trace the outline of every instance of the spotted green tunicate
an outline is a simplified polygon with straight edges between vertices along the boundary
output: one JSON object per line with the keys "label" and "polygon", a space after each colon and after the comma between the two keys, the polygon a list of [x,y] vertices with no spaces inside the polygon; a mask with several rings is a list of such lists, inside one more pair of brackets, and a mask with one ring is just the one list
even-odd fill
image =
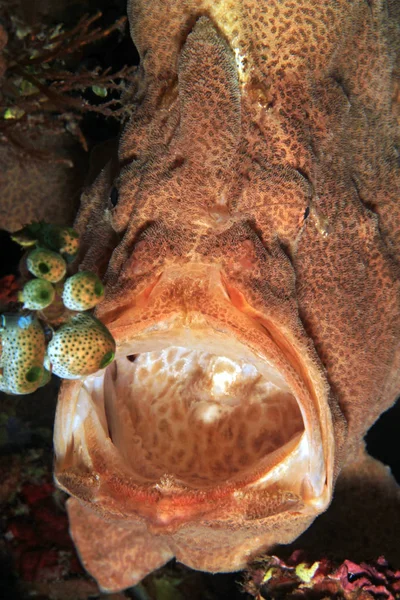
{"label": "spotted green tunicate", "polygon": [[27,267],[30,272],[37,277],[53,283],[60,281],[64,276],[66,272],[66,264],[63,258],[55,252],[42,248],[38,248],[30,253],[27,258]]}
{"label": "spotted green tunicate", "polygon": [[83,376],[91,374],[111,363],[115,355],[115,341],[106,327],[97,319],[91,315],[85,313],[74,316],[57,330],[49,344],[47,350],[53,372],[60,377],[68,379],[77,379]]}
{"label": "spotted green tunicate", "polygon": [[26,234],[24,230],[21,230],[11,235],[11,239],[15,242],[22,246],[22,247],[27,248],[35,245],[37,240],[29,236],[29,234]]}
{"label": "spotted green tunicate", "polygon": [[55,295],[55,290],[52,284],[48,281],[41,279],[34,279],[26,283],[22,292],[22,299],[24,303],[24,308],[32,310],[41,310],[47,307],[53,302]]}
{"label": "spotted green tunicate", "polygon": [[42,228],[41,239],[45,245],[63,255],[64,258],[69,262],[73,260],[77,254],[79,247],[79,235],[75,230],[69,227],[63,227],[52,225],[47,225]]}
{"label": "spotted green tunicate", "polygon": [[2,374],[0,374],[0,391],[6,393],[6,394],[10,394],[12,393],[10,389],[5,385],[4,380],[4,378]]}
{"label": "spotted green tunicate", "polygon": [[42,387],[46,385],[51,379],[51,372],[45,368],[43,368],[43,372],[41,377],[38,383],[38,387]]}
{"label": "spotted green tunicate", "polygon": [[22,229],[12,234],[12,239],[21,245],[25,247],[35,244],[49,249],[61,254],[69,262],[74,259],[77,254],[79,247],[79,235],[75,230],[69,227],[63,227],[41,221],[42,222],[33,222],[26,226]]}
{"label": "spotted green tunicate", "polygon": [[41,384],[44,373],[43,363],[45,351],[45,337],[44,332],[38,320],[31,316],[16,316],[3,317],[2,342],[2,357],[3,369],[1,387],[8,392],[15,394],[27,394],[36,390]]}
{"label": "spotted green tunicate", "polygon": [[88,271],[82,271],[67,279],[65,282],[62,296],[64,304],[69,310],[84,311],[92,308],[101,301],[104,295],[104,286],[96,274]]}
{"label": "spotted green tunicate", "polygon": [[70,228],[65,228],[59,233],[60,244],[60,248],[59,250],[62,255],[64,255],[69,259],[73,259],[76,255],[78,251],[79,247],[79,238],[78,233],[74,230]]}
{"label": "spotted green tunicate", "polygon": [[43,364],[45,369],[49,371],[51,371],[51,365],[49,357],[47,353],[47,351],[44,357],[44,361]]}

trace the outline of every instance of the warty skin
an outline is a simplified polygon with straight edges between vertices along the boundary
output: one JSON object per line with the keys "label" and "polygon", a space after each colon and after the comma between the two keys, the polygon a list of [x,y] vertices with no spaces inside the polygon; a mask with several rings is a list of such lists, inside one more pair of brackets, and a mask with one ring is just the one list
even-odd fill
{"label": "warty skin", "polygon": [[[400,238],[398,142],[398,13],[395,2],[286,0],[254,1],[133,0],[128,6],[132,37],[142,57],[136,84],[124,100],[132,103],[132,116],[121,136],[118,159],[110,162],[83,196],[76,226],[82,237],[81,269],[93,270],[105,278],[106,296],[95,312],[117,340],[117,361],[97,378],[63,384],[58,403],[55,431],[55,480],[73,497],[68,503],[71,531],[83,563],[104,590],[120,590],[132,585],[174,556],[191,567],[215,572],[238,570],[264,549],[294,540],[329,505],[340,470],[358,454],[367,430],[394,401],[399,390],[399,262]],[[223,357],[236,378],[214,391],[215,373],[229,380],[217,357]],[[258,450],[273,430],[279,436],[264,455]],[[261,400],[271,378],[277,403]],[[112,187],[119,191],[116,207],[109,201]],[[207,396],[214,398],[211,411],[207,405]]]}

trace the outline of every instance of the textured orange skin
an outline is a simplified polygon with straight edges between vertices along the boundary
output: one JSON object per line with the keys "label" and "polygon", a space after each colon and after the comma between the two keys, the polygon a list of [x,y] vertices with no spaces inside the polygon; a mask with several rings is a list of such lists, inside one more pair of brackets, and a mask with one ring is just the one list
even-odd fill
{"label": "textured orange skin", "polygon": [[[328,392],[335,437],[335,474],[358,453],[364,435],[377,417],[393,403],[400,388],[399,315],[399,275],[400,231],[398,145],[399,135],[396,69],[399,54],[396,3],[316,0],[211,1],[135,0],[129,4],[131,31],[142,60],[134,95],[135,111],[121,138],[119,157],[121,170],[115,178],[115,165],[110,164],[84,196],[77,224],[83,239],[82,268],[96,270],[106,280],[106,296],[97,313],[120,341],[135,329],[123,320],[130,306],[135,308],[135,326],[157,322],[206,303],[208,312],[227,320],[217,298],[209,294],[207,279],[186,278],[185,284],[158,291],[159,276],[173,267],[187,274],[198,263],[219,269],[236,306],[279,331],[312,378],[320,379]],[[212,571],[236,569],[270,543],[291,541],[311,523],[290,506],[266,518],[245,522],[216,491],[208,500],[214,511],[201,520],[197,507],[208,499],[173,500],[165,509],[186,515],[184,527],[159,530],[154,522],[147,533],[141,520],[134,523],[126,516],[142,496],[115,465],[111,449],[99,449],[92,437],[93,473],[56,466],[56,476],[63,487],[86,504],[69,501],[71,530],[84,563],[103,588],[111,590],[126,588],[174,555],[187,565]],[[108,198],[113,179],[119,190],[119,204],[112,210]],[[60,416],[74,384],[65,384],[58,403]],[[164,503],[162,495],[143,494],[142,506]],[[234,55],[235,48],[243,67],[237,68]]]}

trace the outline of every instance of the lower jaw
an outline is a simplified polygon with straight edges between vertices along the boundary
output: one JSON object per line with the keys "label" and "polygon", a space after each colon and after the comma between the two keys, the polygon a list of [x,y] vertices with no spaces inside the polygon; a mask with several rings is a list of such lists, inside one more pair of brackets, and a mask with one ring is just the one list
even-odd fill
{"label": "lower jaw", "polygon": [[[104,404],[104,371],[78,381],[64,383],[59,399],[55,424],[56,480],[64,490],[93,507],[109,518],[145,521],[150,531],[168,534],[191,522],[205,519],[221,525],[237,517],[244,521],[266,519],[286,512],[311,519],[325,509],[331,499],[333,438],[327,398],[320,398],[314,388],[301,377],[303,370],[263,331],[259,324],[247,322],[245,340],[238,329],[233,337],[230,329],[199,313],[184,316],[179,314],[158,324],[144,327],[131,337],[126,333],[119,341],[117,360],[126,360],[127,356],[159,351],[171,346],[208,352],[220,356],[239,356],[255,366],[262,375],[273,365],[284,379],[297,403],[304,426],[279,447],[235,473],[206,481],[202,473],[184,477],[171,469],[162,474],[159,469],[153,477],[132,459],[126,460],[126,446],[115,444],[111,437]],[[106,378],[112,379],[115,366],[110,365]]]}

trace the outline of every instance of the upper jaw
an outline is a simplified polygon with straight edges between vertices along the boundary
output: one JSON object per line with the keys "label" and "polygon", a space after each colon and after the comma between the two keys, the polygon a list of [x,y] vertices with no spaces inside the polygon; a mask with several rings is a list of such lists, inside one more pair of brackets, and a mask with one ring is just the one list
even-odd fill
{"label": "upper jaw", "polygon": [[[156,322],[150,316],[156,314],[158,294],[151,295],[145,311],[141,303],[120,312],[117,318],[107,324],[118,342],[117,362],[103,371],[79,381],[64,383],[60,395],[55,422],[56,480],[69,493],[92,503],[105,513],[116,517],[143,518],[154,531],[170,531],[189,521],[204,517],[223,520],[237,513],[243,518],[262,518],[288,510],[313,515],[320,513],[329,504],[332,493],[334,439],[326,384],[321,370],[308,358],[306,348],[303,353],[275,327],[234,307],[222,286],[220,277],[216,277],[214,289],[210,286],[209,291],[217,300],[184,312],[180,306]],[[277,385],[295,398],[303,425],[272,451],[238,470],[227,473],[226,477],[206,478],[204,472],[188,474],[175,469],[172,462],[153,470],[141,460],[135,460],[127,449],[132,429],[125,425],[126,415],[115,425],[119,410],[114,403],[116,398],[124,396],[119,385],[135,363],[128,364],[127,356],[154,352],[165,353],[168,347],[186,348],[203,355],[223,356],[230,360],[252,365],[266,381],[275,377]],[[238,413],[232,417],[233,427],[240,419],[246,422],[246,413]],[[110,438],[110,424],[114,419],[114,430],[118,429],[117,441]],[[147,406],[134,406],[137,415],[137,410],[147,410]],[[192,469],[202,469],[200,460]]]}

